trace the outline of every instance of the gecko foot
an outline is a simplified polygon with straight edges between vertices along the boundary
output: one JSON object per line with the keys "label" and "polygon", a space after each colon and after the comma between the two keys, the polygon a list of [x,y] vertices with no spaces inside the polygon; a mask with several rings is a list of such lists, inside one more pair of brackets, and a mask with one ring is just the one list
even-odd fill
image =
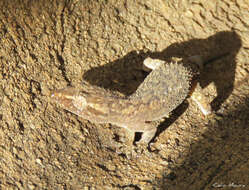
{"label": "gecko foot", "polygon": [[145,59],[143,63],[143,70],[147,72],[148,72],[155,69],[161,65],[166,63],[165,62],[165,61],[157,59],[153,59],[149,57]]}
{"label": "gecko foot", "polygon": [[141,137],[140,141],[135,144],[138,145],[148,145],[155,135],[155,134],[157,130],[156,126],[155,128],[152,129],[147,131],[143,131],[142,137]]}

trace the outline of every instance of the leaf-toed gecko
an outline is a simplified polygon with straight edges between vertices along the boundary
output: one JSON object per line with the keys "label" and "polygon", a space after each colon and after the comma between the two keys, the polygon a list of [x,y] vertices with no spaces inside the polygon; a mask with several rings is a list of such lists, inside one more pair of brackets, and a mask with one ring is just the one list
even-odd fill
{"label": "leaf-toed gecko", "polygon": [[[53,91],[50,96],[65,109],[83,118],[96,123],[110,123],[125,128],[134,133],[139,132],[143,133],[139,143],[149,143],[156,133],[157,127],[150,121],[155,121],[167,116],[172,111],[185,100],[187,96],[191,94],[192,99],[195,101],[205,116],[211,112],[211,108],[200,91],[201,87],[197,82],[193,82],[193,78],[197,73],[195,68],[201,68],[203,63],[200,56],[192,56],[184,64],[182,60],[174,61],[167,63],[161,60],[148,58],[144,60],[144,69],[148,70],[148,69],[152,70],[134,93],[127,97],[123,97],[116,95],[112,92],[99,87],[90,85],[85,82],[80,89],[71,87],[67,87],[63,89]],[[193,87],[199,90],[192,90]]]}

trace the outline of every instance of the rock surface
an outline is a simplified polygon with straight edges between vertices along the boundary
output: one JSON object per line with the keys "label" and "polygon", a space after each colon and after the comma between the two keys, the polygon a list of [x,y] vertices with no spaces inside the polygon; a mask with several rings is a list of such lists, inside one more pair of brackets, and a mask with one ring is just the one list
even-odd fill
{"label": "rock surface", "polygon": [[[127,190],[150,189],[214,189],[220,186],[224,189],[234,189],[233,186],[243,189],[249,189],[249,134],[248,130],[249,122],[249,4],[247,0],[232,1],[228,0],[214,1],[165,1],[161,0],[131,1],[50,0],[36,1],[0,0],[0,189],[123,189]],[[150,57],[167,61],[172,57],[188,57],[194,55],[204,55],[206,59],[229,52],[227,56],[211,62],[202,76],[201,84],[205,89],[206,96],[211,99],[214,113],[204,118],[194,104],[185,102],[172,113],[170,117],[160,125],[153,145],[150,150],[132,145],[121,136],[127,134],[122,129],[106,124],[94,124],[62,109],[50,101],[49,94],[51,90],[70,86],[80,86],[82,80],[87,80],[89,83],[127,95],[132,94],[148,74],[142,71],[142,63],[145,58]]]}

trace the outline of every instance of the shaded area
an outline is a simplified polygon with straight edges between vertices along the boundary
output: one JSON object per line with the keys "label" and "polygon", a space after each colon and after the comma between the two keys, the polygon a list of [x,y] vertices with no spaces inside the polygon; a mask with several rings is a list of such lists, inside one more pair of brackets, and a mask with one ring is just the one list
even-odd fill
{"label": "shaded area", "polygon": [[[248,124],[249,114],[249,96],[242,100],[240,100],[241,104],[236,108],[227,113],[222,117],[216,117],[214,122],[209,124],[207,132],[206,132],[199,137],[200,140],[191,145],[188,155],[180,166],[173,167],[178,164],[173,163],[172,172],[169,174],[163,174],[163,178],[156,182],[157,184],[161,184],[161,189],[215,189],[219,188],[226,189],[248,189],[249,185],[248,175],[249,169],[249,133],[248,129],[249,123]],[[245,86],[249,84],[248,83],[243,85]]]}

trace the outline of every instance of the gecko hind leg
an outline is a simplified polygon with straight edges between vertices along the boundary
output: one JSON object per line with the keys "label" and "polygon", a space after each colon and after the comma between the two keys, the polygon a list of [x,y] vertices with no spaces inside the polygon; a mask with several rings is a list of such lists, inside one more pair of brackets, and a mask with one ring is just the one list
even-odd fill
{"label": "gecko hind leg", "polygon": [[[205,116],[211,114],[211,106],[207,99],[204,95],[202,87],[201,87],[199,82],[198,81],[190,93],[190,97],[197,105],[201,111]],[[203,69],[204,65],[204,61],[203,57],[199,55],[195,55],[188,58],[190,62],[191,62],[197,65],[198,66],[200,71]]]}
{"label": "gecko hind leg", "polygon": [[153,138],[154,137],[157,130],[157,128],[153,128],[155,129],[152,129],[148,131],[144,131],[142,135],[142,137],[139,142],[140,144],[140,142],[143,143],[148,144]]}
{"label": "gecko hind leg", "polygon": [[212,111],[211,106],[208,100],[205,96],[201,87],[199,83],[198,82],[190,95],[190,98],[196,103],[198,107],[205,116],[210,115]]}

